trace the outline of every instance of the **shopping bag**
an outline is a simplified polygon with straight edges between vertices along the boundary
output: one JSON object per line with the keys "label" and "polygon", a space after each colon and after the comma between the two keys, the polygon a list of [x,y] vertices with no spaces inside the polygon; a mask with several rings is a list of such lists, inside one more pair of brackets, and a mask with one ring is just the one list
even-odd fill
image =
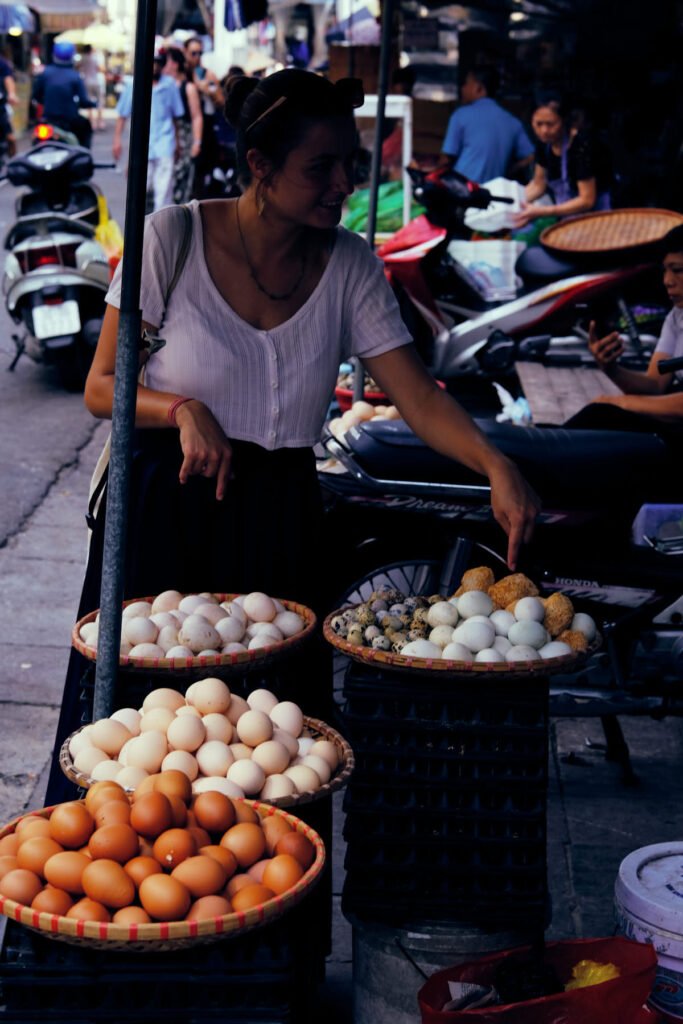
{"label": "shopping bag", "polygon": [[98,206],[99,220],[95,230],[95,239],[103,248],[107,257],[112,275],[123,253],[123,235],[117,222],[110,217],[106,200],[103,195],[98,195]]}
{"label": "shopping bag", "polygon": [[545,949],[545,963],[552,967],[563,985],[570,981],[573,967],[581,960],[611,963],[619,968],[620,976],[592,987],[576,989],[518,1003],[488,1007],[476,1010],[444,1011],[443,1007],[450,998],[448,981],[460,981],[488,986],[493,985],[498,966],[504,961],[516,957],[522,959],[529,954],[529,947],[504,951],[473,961],[442,970],[431,976],[418,993],[422,1024],[635,1024],[656,1023],[658,1017],[643,1008],[654,984],[657,962],[654,947],[619,937],[598,939],[572,940],[548,943]]}

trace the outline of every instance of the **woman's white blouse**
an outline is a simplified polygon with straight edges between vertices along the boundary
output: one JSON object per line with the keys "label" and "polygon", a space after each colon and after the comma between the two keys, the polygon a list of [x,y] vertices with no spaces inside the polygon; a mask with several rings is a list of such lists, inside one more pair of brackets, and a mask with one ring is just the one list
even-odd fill
{"label": "woman's white blouse", "polygon": [[[164,313],[164,297],[175,269],[184,219],[179,207],[164,208],[146,219],[140,301],[144,321],[159,326],[166,345],[147,361],[145,383],[152,389],[191,397],[205,402],[229,438],[254,442],[267,449],[310,446],[318,441],[336,382],[340,363],[351,356],[372,357],[412,342],[380,263],[363,239],[339,227],[331,256],[316,289],[293,317],[271,330],[259,330],[239,318],[214,285],[206,264],[199,202],[189,203],[192,214],[192,242],[185,265]],[[107,303],[120,307],[121,269],[119,265],[106,296]]]}

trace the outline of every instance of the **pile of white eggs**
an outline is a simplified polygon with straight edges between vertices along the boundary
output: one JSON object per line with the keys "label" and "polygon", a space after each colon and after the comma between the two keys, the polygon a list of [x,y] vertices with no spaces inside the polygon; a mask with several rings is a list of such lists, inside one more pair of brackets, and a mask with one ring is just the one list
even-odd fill
{"label": "pile of white eggs", "polygon": [[[260,592],[254,592],[220,603],[213,594],[184,595],[172,589],[159,594],[153,601],[134,601],[123,609],[120,654],[128,657],[179,659],[240,653],[258,648],[268,648],[301,632],[306,624],[302,616],[286,609],[280,601]],[[80,638],[89,647],[97,649],[99,615],[94,622],[84,624],[80,630]]]}
{"label": "pile of white eggs", "polygon": [[339,439],[352,427],[357,426],[361,423],[368,421],[401,419],[400,413],[394,405],[373,405],[368,402],[359,400],[352,405],[341,417],[333,418],[327,425],[330,432],[333,436]]}
{"label": "pile of white eggs", "polygon": [[128,789],[134,789],[146,776],[170,769],[182,771],[190,779],[194,793],[217,790],[230,797],[258,797],[267,801],[316,791],[330,780],[340,764],[340,752],[332,740],[316,739],[304,726],[304,715],[292,701],[280,701],[269,690],[256,689],[245,699],[231,692],[223,680],[208,678],[191,684],[184,696],[171,688],[158,688],[148,694],[140,709],[124,708],[83,728],[70,739],[69,750],[74,767],[94,781],[111,779]]}
{"label": "pile of white eggs", "polygon": [[[491,597],[482,591],[471,590],[451,599],[432,603],[427,614],[427,622],[431,629],[427,638],[414,640],[402,647],[400,655],[431,659],[440,658],[452,661],[493,663],[504,662],[528,662],[556,658],[577,653],[568,643],[553,639],[543,624],[546,609],[538,597],[523,597],[516,601],[512,610],[495,610]],[[596,637],[595,621],[586,613],[575,613],[570,629],[584,635],[589,645]]]}

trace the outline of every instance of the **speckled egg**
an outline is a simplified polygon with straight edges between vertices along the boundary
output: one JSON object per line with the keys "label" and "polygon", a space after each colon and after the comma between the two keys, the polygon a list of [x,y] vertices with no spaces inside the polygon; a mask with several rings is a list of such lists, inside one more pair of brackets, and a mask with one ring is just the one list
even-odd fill
{"label": "speckled egg", "polygon": [[387,651],[391,650],[391,640],[387,637],[381,635],[376,637],[372,640],[372,644],[373,649]]}

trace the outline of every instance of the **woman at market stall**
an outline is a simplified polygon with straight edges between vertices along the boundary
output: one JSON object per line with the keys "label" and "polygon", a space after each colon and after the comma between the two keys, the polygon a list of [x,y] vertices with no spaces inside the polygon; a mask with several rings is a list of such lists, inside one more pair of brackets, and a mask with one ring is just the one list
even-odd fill
{"label": "woman at market stall", "polygon": [[[534,176],[525,189],[526,205],[516,218],[516,227],[521,228],[538,218],[553,217],[560,218],[596,210],[609,209],[611,205],[609,189],[610,175],[605,152],[587,129],[579,126],[578,120],[559,96],[550,94],[538,101],[531,120],[532,128],[537,139]],[[551,201],[537,202],[542,197]]]}
{"label": "woman at market stall", "polygon": [[[466,412],[434,382],[417,357],[380,263],[362,238],[338,227],[345,198],[351,193],[356,135],[353,111],[363,100],[358,81],[332,83],[312,73],[291,69],[260,80],[237,76],[229,82],[225,114],[236,129],[237,156],[245,190],[239,198],[191,202],[190,248],[169,300],[165,301],[182,245],[184,214],[178,206],[162,210],[148,218],[145,236],[140,299],[144,322],[166,341],[148,360],[144,385],[138,388],[125,589],[126,597],[154,594],[166,589],[246,592],[257,589],[319,608],[325,587],[324,555],[343,559],[343,538],[325,538],[313,448],[321,432],[341,361],[356,354],[415,431],[430,445],[490,479],[494,515],[508,535],[507,562],[513,568],[521,545],[531,534],[539,503],[513,464],[489,443]],[[86,405],[97,418],[112,417],[121,278],[118,270],[108,293],[103,327],[85,392]],[[96,519],[80,615],[98,606],[105,510]],[[311,692],[327,690],[324,679],[310,679]]]}

